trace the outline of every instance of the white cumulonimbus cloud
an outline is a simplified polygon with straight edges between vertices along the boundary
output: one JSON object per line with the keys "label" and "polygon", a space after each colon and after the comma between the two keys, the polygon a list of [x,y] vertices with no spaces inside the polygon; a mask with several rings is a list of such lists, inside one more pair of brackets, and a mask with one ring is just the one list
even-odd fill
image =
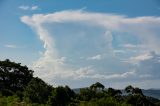
{"label": "white cumulonimbus cloud", "polygon": [[[112,49],[114,54],[114,50],[112,47],[112,43],[113,38],[112,36],[112,32],[123,32],[131,34],[141,39],[141,43],[146,45],[146,50],[151,51],[155,51],[156,53],[160,53],[160,50],[158,45],[160,45],[158,41],[160,39],[157,35],[158,31],[154,31],[153,29],[156,28],[160,28],[160,17],[141,17],[131,18],[121,15],[102,13],[87,12],[80,10],[65,10],[67,11],[63,11],[47,14],[36,14],[30,17],[31,16],[25,16],[21,17],[21,21],[26,24],[28,25],[35,30],[38,36],[43,43],[44,45],[45,51],[41,57],[33,64],[33,68],[35,71],[36,75],[37,75],[51,83],[53,79],[58,76],[58,77],[63,79],[65,78],[82,79],[86,78],[95,79],[123,79],[133,77],[139,77],[137,78],[144,77],[137,74],[137,69],[119,74],[115,74],[107,75],[101,74],[94,70],[92,67],[88,66],[78,69],[68,66],[65,62],[68,58],[60,56],[56,47],[55,39],[54,38],[48,31],[44,25],[44,24],[57,23],[68,23],[66,22],[88,25],[101,27],[105,29],[106,29],[106,31],[104,35],[105,36],[108,48],[107,49],[112,51]],[[152,56],[147,54],[146,55],[134,57],[132,57],[127,61],[137,62],[143,60],[148,60],[152,58]],[[87,59],[92,60],[99,60],[103,57],[100,55],[95,55],[97,56],[90,57]],[[124,46],[130,48],[132,48],[136,47],[130,44],[128,44]],[[118,52],[122,51],[124,50],[120,50]]]}

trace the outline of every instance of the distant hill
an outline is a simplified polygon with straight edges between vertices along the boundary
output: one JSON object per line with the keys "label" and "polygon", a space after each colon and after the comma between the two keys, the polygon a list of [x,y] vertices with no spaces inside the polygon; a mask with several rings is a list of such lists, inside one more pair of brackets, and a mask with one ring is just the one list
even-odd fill
{"label": "distant hill", "polygon": [[145,90],[143,89],[142,91],[144,95],[156,98],[160,100],[160,89],[151,89]]}

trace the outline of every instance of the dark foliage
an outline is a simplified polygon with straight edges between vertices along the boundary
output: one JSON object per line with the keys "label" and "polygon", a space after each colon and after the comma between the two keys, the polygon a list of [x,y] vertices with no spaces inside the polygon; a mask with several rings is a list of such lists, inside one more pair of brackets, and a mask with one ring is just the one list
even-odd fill
{"label": "dark foliage", "polygon": [[28,102],[35,103],[46,103],[48,99],[48,95],[49,96],[51,95],[52,87],[47,84],[42,80],[41,79],[36,77],[37,78],[34,78],[30,81],[28,85],[25,89],[24,93],[24,97]]}
{"label": "dark foliage", "polygon": [[21,64],[19,63],[12,62],[8,59],[4,60],[6,61],[0,61],[0,89],[4,95],[12,95],[12,92],[16,93],[14,92],[19,91],[23,91],[24,89],[28,84],[32,78],[33,76],[33,71],[28,69],[28,67],[26,66],[21,66]]}
{"label": "dark foliage", "polygon": [[69,104],[69,101],[70,103],[72,96],[73,98],[75,94],[74,93],[68,86],[64,87],[60,86],[56,88],[52,91],[52,94],[49,98],[48,104],[52,106],[67,106],[65,105]]}
{"label": "dark foliage", "polygon": [[95,91],[100,90],[102,90],[106,87],[104,85],[98,82],[96,82],[96,83],[91,85],[90,88],[90,89]]}

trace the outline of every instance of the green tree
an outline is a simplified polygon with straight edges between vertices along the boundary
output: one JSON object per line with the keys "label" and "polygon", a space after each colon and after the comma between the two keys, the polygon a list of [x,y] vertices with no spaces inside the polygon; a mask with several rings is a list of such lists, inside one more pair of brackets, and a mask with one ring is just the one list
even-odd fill
{"label": "green tree", "polygon": [[[24,89],[33,77],[33,71],[28,69],[28,67],[27,66],[23,66],[19,63],[12,62],[8,59],[4,60],[6,61],[0,61],[0,90],[1,90],[4,95],[5,95],[3,92],[4,90],[4,92],[8,90],[11,92],[21,91],[25,90]],[[7,93],[6,95],[7,96]]]}
{"label": "green tree", "polygon": [[81,87],[80,92],[79,96],[80,94],[80,99],[86,101],[87,101],[95,97],[96,93],[96,92],[88,88],[82,88]]}
{"label": "green tree", "polygon": [[133,95],[138,94],[139,94],[143,96],[143,93],[141,89],[137,87],[135,88],[130,85],[126,87],[125,90],[126,92]]}
{"label": "green tree", "polygon": [[49,96],[51,95],[52,87],[47,84],[42,80],[39,78],[33,78],[29,83],[24,92],[24,97],[26,101],[33,103],[46,103],[48,99]]}
{"label": "green tree", "polygon": [[106,87],[104,85],[98,82],[96,82],[96,83],[91,85],[90,88],[90,89],[95,91],[100,90],[102,90]]}
{"label": "green tree", "polygon": [[71,98],[68,91],[67,92],[68,87],[67,89],[63,87],[60,86],[58,87],[53,90],[52,91],[52,95],[49,97],[48,104],[52,106],[65,106],[70,102]]}
{"label": "green tree", "polygon": [[139,94],[143,96],[143,93],[141,89],[136,87],[135,89],[134,87],[134,94]]}
{"label": "green tree", "polygon": [[130,94],[133,94],[134,92],[134,88],[130,85],[128,85],[125,89],[126,92]]}
{"label": "green tree", "polygon": [[137,88],[135,88],[130,85],[126,87],[125,90],[128,94],[129,92],[129,94],[126,99],[127,103],[132,104],[134,106],[156,106],[145,97],[147,96],[144,96],[141,89],[136,87]]}
{"label": "green tree", "polygon": [[110,96],[114,97],[118,97],[123,93],[119,90],[117,90],[112,88],[108,88],[107,92],[106,93]]}
{"label": "green tree", "polygon": [[130,95],[126,98],[126,102],[134,106],[156,106],[154,104],[147,99],[146,98],[146,97],[139,94],[135,95]]}
{"label": "green tree", "polygon": [[75,97],[75,92],[68,87],[70,86],[65,86],[65,89],[67,93],[69,96],[70,97],[72,98]]}

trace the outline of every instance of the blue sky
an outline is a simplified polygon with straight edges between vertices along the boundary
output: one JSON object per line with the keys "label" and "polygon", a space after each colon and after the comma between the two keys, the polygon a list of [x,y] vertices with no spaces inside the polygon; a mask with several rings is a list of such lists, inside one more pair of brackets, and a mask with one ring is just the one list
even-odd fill
{"label": "blue sky", "polygon": [[55,86],[60,85],[68,85],[74,88],[89,86],[93,83],[98,81],[102,83],[107,87],[123,88],[129,84],[146,89],[151,88],[160,88],[159,82],[160,80],[160,50],[159,46],[160,34],[160,4],[159,0],[104,0],[27,0],[0,0],[0,30],[0,50],[1,48],[0,57],[1,60],[8,58],[12,60],[28,66],[35,71],[34,75],[39,77],[51,84]]}

